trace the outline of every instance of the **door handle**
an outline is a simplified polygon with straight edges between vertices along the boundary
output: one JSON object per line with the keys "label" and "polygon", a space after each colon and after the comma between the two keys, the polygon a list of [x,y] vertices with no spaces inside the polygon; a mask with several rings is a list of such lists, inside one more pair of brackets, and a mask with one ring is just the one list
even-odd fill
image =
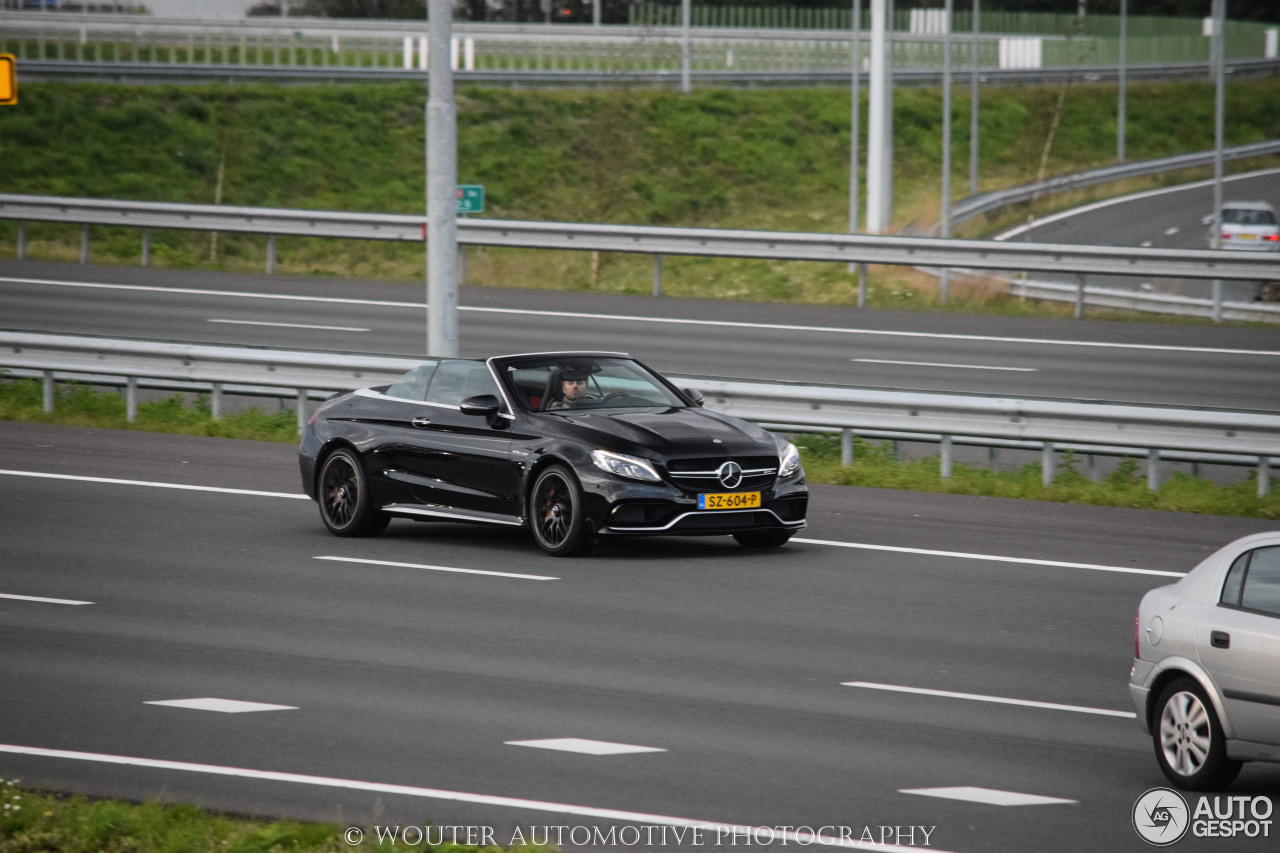
{"label": "door handle", "polygon": [[1222,649],[1230,649],[1230,636],[1227,632],[1219,631],[1211,631],[1210,639],[1212,647]]}
{"label": "door handle", "polygon": [[413,426],[420,428],[430,427],[431,423],[429,418],[423,416],[413,417],[411,422]]}

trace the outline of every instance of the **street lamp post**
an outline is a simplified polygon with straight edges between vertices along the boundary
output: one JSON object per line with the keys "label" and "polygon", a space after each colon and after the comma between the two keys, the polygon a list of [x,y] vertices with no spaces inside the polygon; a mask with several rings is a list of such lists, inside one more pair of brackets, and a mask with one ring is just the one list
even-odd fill
{"label": "street lamp post", "polygon": [[452,6],[450,0],[429,0],[429,54],[428,59],[429,91],[425,114],[426,127],[427,291],[427,355],[452,358],[458,355],[456,258],[457,242],[457,216],[456,212],[457,172],[456,106],[454,101],[451,56],[451,26]]}

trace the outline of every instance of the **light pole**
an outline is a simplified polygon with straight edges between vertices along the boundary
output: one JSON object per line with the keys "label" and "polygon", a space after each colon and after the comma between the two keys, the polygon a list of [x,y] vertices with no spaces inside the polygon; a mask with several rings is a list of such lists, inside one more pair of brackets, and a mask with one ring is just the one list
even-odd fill
{"label": "light pole", "polygon": [[892,170],[893,166],[892,145],[892,24],[893,0],[871,0],[871,25],[866,208],[866,230],[873,234],[883,233],[889,228],[892,214]]}
{"label": "light pole", "polygon": [[[859,223],[859,184],[860,88],[861,54],[860,48],[861,22],[862,9],[861,0],[853,0],[852,42],[851,121],[851,156],[849,230],[851,234],[857,234]],[[856,267],[858,279],[857,307],[865,307],[867,300],[866,266],[862,263],[850,263],[850,272]]]}
{"label": "light pole", "polygon": [[[942,238],[950,238],[951,174],[951,124],[952,48],[951,29],[954,0],[946,0],[944,16],[944,58],[942,104],[942,158],[940,232]],[[943,268],[940,277],[940,302],[946,305],[949,295],[950,273],[948,268]]]}
{"label": "light pole", "polygon": [[1127,34],[1127,0],[1120,0],[1118,79],[1117,138],[1117,161],[1123,163],[1126,158],[1126,108]]}
{"label": "light pole", "polygon": [[[1213,230],[1211,240],[1211,247],[1218,250],[1221,246],[1222,220],[1224,120],[1225,80],[1225,36],[1226,0],[1213,0],[1213,26],[1212,39],[1213,67],[1212,71],[1215,82],[1215,107],[1214,130],[1215,137],[1213,211]],[[1212,319],[1216,322],[1222,322],[1222,279],[1214,279],[1212,283]]]}
{"label": "light pole", "polygon": [[979,53],[980,43],[979,39],[980,27],[979,23],[980,7],[980,0],[973,0],[971,86],[970,135],[970,195],[978,194],[979,174],[979,131],[978,127],[979,111]]}
{"label": "light pole", "polygon": [[425,114],[426,129],[427,289],[427,355],[441,357],[454,357],[458,355],[456,258],[457,240],[457,216],[456,212],[457,170],[456,107],[454,100],[451,60],[451,24],[452,8],[450,0],[429,0],[429,91]]}

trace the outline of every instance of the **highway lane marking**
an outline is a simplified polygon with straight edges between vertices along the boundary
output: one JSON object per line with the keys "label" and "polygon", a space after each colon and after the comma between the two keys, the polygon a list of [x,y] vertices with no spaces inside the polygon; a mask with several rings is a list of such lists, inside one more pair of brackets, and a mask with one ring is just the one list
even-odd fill
{"label": "highway lane marking", "polygon": [[406,568],[442,572],[484,575],[516,579],[539,580],[560,580],[558,577],[461,568],[368,559],[336,556],[317,556],[313,559],[321,560]]}
{"label": "highway lane marking", "polygon": [[1078,804],[1076,800],[1013,792],[970,786],[910,789],[900,789],[900,793],[926,796],[1001,806],[1050,805],[1063,804]]}
{"label": "highway lane marking", "polygon": [[841,682],[845,686],[884,691],[904,693],[1026,707],[1048,710],[1055,710],[1132,719],[1136,719],[1136,713],[1071,705],[949,691],[857,681]]}
{"label": "highway lane marking", "polygon": [[305,494],[286,493],[169,483],[98,477],[0,469],[0,475],[15,476],[58,480],[172,489],[229,494],[310,500]]}
{"label": "highway lane marking", "polygon": [[598,756],[662,752],[668,751],[666,749],[570,737],[516,741],[505,741],[505,745],[528,747],[571,752]]}
{"label": "highway lane marking", "polygon": [[[815,545],[931,556],[1065,568],[1070,568],[1161,577],[1182,578],[1186,573],[1063,561],[992,555],[906,547],[802,538],[794,538],[792,542]],[[49,479],[197,491],[241,495],[310,500],[305,494],[285,493],[168,483],[0,469],[0,475],[18,476]],[[449,569],[442,567],[430,567],[413,564],[388,564],[419,568],[431,568],[444,571],[471,572],[480,570]],[[530,575],[524,577],[555,580],[559,578]],[[350,559],[333,557],[328,559]]]}
{"label": "highway lane marking", "polygon": [[14,600],[38,603],[43,603],[78,606],[95,604],[94,602],[78,600],[73,600],[12,594],[4,594],[0,593],[0,599]]}
{"label": "highway lane marking", "polygon": [[218,324],[226,324],[316,330],[352,332],[370,332],[371,328],[293,323],[241,320],[211,318],[206,322]]}
{"label": "highway lane marking", "polygon": [[143,704],[225,713],[249,713],[282,710],[299,710],[298,706],[292,706],[208,697],[202,698],[148,701]]}
{"label": "highway lane marking", "polygon": [[1172,236],[1177,234],[1180,232],[1180,228],[1176,226],[1168,228],[1163,232],[1165,236]]}
{"label": "highway lane marking", "polygon": [[[390,795],[405,796],[552,813],[646,825],[685,827],[709,833],[722,833],[724,838],[749,838],[753,832],[772,833],[774,838],[799,845],[815,845],[863,850],[875,853],[914,853],[916,847],[865,842],[860,839],[793,831],[794,827],[784,829],[743,825],[620,810],[386,783],[226,766],[6,744],[0,744],[0,753],[173,771],[334,788]],[[931,853],[949,853],[930,846]]]}
{"label": "highway lane marking", "polygon": [[[458,311],[463,312],[623,322],[834,334],[999,343],[1206,354],[1278,357],[1280,350],[1265,350],[1069,340],[869,329],[721,320],[707,320],[506,308],[459,306]],[[82,282],[8,277],[0,277],[0,282],[88,288],[110,289],[172,294],[229,297],[399,308],[426,309],[425,303],[237,291]]]}
{"label": "highway lane marking", "polygon": [[853,358],[852,362],[910,366],[987,370],[1019,372],[1039,372],[1036,368],[996,366],[951,363],[926,362],[865,358]]}
{"label": "highway lane marking", "polygon": [[1070,568],[1108,572],[1164,577],[1183,578],[1186,573],[1063,561],[989,555],[973,553],[913,548],[909,547],[880,545],[799,538],[793,538],[791,542],[826,546],[965,559],[984,561],[1016,563],[1049,567]]}

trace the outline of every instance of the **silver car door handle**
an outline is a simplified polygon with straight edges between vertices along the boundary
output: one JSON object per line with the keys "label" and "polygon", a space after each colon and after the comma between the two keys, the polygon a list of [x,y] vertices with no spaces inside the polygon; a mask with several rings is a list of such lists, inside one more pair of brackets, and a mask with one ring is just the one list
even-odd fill
{"label": "silver car door handle", "polygon": [[1230,649],[1230,634],[1220,631],[1211,631],[1210,639],[1212,647],[1222,649]]}
{"label": "silver car door handle", "polygon": [[415,427],[424,428],[430,426],[431,422],[429,418],[421,416],[413,418],[411,422]]}

